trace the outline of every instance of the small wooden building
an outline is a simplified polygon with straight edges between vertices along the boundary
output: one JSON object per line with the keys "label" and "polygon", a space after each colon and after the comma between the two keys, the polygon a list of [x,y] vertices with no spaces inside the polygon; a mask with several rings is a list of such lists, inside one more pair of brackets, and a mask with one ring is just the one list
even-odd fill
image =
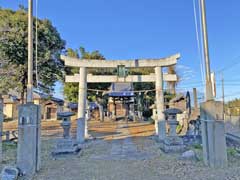
{"label": "small wooden building", "polygon": [[58,98],[52,97],[43,93],[35,92],[34,93],[33,97],[34,99],[34,104],[36,104],[41,105],[42,117],[42,119],[47,120],[56,120],[57,118],[57,114],[58,112],[62,112],[63,110],[64,105],[64,101],[63,100]]}
{"label": "small wooden building", "polygon": [[7,119],[17,119],[18,117],[18,111],[17,107],[20,103],[20,100],[16,97],[18,96],[8,95],[3,95],[3,99],[4,105],[3,110],[4,118]]}
{"label": "small wooden building", "polygon": [[108,105],[108,112],[113,113],[115,113],[114,116],[119,117],[124,117],[129,115],[130,107],[131,104],[134,104],[134,99],[133,84],[131,83],[112,83],[111,88],[110,86],[110,91],[108,94],[109,98]]}

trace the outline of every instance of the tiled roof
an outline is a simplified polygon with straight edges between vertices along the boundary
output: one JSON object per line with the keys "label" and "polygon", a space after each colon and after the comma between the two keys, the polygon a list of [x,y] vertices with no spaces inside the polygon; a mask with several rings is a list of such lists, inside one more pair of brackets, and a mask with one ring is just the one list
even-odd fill
{"label": "tiled roof", "polygon": [[2,98],[3,96],[4,103],[14,103],[19,101],[20,100],[16,97],[18,96],[8,95],[3,95]]}
{"label": "tiled roof", "polygon": [[112,84],[110,88],[110,92],[107,94],[111,97],[130,97],[134,96],[133,88],[133,84],[131,83],[112,83]]}

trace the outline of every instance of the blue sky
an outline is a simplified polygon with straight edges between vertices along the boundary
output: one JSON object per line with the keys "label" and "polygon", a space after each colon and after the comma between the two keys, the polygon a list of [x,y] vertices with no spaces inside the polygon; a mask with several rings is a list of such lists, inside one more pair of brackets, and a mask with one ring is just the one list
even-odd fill
{"label": "blue sky", "polygon": [[[88,51],[98,50],[108,59],[125,59],[156,58],[168,56],[180,52],[182,57],[179,61],[178,71],[184,77],[184,81],[180,83],[178,87],[179,91],[191,90],[193,87],[197,87],[199,91],[203,91],[201,76],[199,56],[197,45],[196,34],[194,19],[193,0],[90,0],[71,0],[67,1],[61,0],[39,0],[39,5],[38,9],[40,18],[47,18],[51,20],[54,26],[56,26],[62,37],[67,43],[67,47],[76,48],[83,45]],[[236,0],[224,0],[222,1],[206,0],[209,40],[210,55],[212,71],[217,71],[216,77],[217,81],[217,97],[221,97],[220,83],[221,74],[219,70],[226,68],[224,72],[225,82],[226,85],[225,90],[226,98],[231,99],[236,97],[240,97],[240,77],[238,70],[240,67],[240,1]],[[27,7],[27,0],[0,0],[0,6],[6,8],[17,9],[19,4],[23,4]],[[58,84],[56,91],[57,96],[61,96],[61,89]]]}

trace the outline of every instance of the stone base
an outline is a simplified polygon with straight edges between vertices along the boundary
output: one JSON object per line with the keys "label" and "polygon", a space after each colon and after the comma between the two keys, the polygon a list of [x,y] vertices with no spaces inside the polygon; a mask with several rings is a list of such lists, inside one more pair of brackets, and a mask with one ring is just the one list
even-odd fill
{"label": "stone base", "polygon": [[171,137],[169,136],[165,138],[166,139],[160,142],[160,147],[164,152],[168,153],[172,153],[183,152],[185,150],[185,146],[182,139],[176,136],[177,137]]}
{"label": "stone base", "polygon": [[1,177],[0,179],[3,180],[17,180],[19,174],[19,170],[17,168],[13,167],[6,167],[2,170]]}
{"label": "stone base", "polygon": [[57,141],[54,151],[53,150],[52,155],[68,154],[74,154],[78,153],[81,149],[75,141],[69,138],[70,139],[61,139]]}

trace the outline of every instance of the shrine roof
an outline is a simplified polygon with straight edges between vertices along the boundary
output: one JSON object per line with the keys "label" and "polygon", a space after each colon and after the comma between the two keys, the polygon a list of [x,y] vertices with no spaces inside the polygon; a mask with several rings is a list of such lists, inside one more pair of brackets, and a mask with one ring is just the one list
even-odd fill
{"label": "shrine roof", "polygon": [[131,83],[112,83],[111,87],[110,88],[110,92],[108,92],[108,96],[113,97],[133,97],[134,95],[133,88],[133,84]]}

